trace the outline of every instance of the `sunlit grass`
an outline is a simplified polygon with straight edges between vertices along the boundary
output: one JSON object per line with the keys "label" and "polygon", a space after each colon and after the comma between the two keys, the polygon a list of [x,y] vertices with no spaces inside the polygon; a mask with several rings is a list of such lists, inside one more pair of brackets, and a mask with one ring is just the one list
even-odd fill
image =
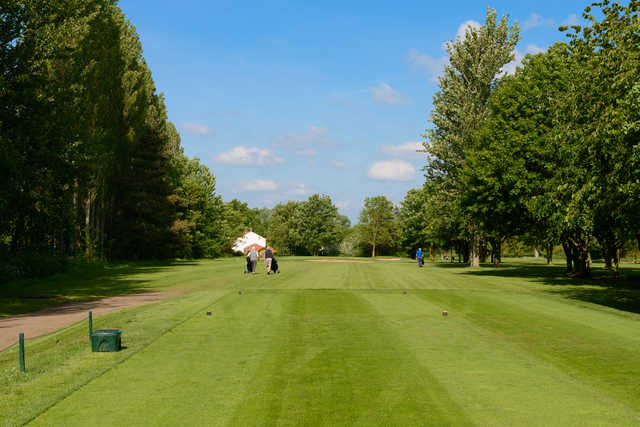
{"label": "sunlit grass", "polygon": [[[626,280],[598,270],[591,282],[566,279],[561,266],[549,268],[533,260],[512,260],[500,268],[486,267],[475,271],[455,264],[429,264],[420,270],[409,260],[376,262],[371,264],[319,263],[294,258],[281,260],[282,275],[243,275],[243,260],[234,259],[152,268],[121,275],[117,280],[153,290],[183,288],[193,291],[171,300],[110,314],[96,319],[97,327],[121,327],[125,349],[115,354],[90,354],[85,323],[72,326],[56,334],[27,343],[27,374],[19,374],[15,347],[0,354],[0,382],[2,425],[19,425],[34,418],[38,425],[177,425],[637,425],[640,421],[640,338],[636,267],[626,266]],[[627,296],[625,311],[615,293],[623,291]]]}

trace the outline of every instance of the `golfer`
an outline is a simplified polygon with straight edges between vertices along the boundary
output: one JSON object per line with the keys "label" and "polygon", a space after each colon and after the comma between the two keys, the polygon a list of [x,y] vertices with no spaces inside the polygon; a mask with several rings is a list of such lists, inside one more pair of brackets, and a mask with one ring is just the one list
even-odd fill
{"label": "golfer", "polygon": [[249,257],[251,262],[252,269],[252,273],[256,273],[256,269],[258,258],[258,253],[255,248],[256,247],[252,247],[249,253]]}
{"label": "golfer", "polygon": [[267,274],[269,274],[271,270],[271,267],[273,255],[273,251],[271,247],[267,246],[265,253],[265,261]]}
{"label": "golfer", "polygon": [[418,267],[422,267],[423,265],[423,258],[424,256],[421,248],[418,248],[418,250],[416,253],[416,258],[418,263]]}

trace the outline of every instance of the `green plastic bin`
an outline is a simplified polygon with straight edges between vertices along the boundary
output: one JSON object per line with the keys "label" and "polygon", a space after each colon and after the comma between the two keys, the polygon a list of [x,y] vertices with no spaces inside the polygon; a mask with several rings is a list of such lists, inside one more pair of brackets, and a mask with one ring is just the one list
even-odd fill
{"label": "green plastic bin", "polygon": [[121,330],[117,329],[103,329],[103,330],[95,330],[91,336],[91,340],[92,352],[118,352],[121,348]]}

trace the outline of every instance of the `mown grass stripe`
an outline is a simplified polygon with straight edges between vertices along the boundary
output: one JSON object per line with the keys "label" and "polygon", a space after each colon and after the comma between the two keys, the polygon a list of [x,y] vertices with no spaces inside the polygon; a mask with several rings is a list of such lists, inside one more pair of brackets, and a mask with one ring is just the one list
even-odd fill
{"label": "mown grass stripe", "polygon": [[[147,289],[192,288],[197,292],[143,309],[127,310],[104,317],[107,323],[96,327],[122,327],[138,353],[66,398],[36,421],[43,424],[91,423],[95,425],[205,423],[209,425],[364,424],[593,425],[639,425],[637,356],[639,316],[631,297],[638,293],[628,282],[614,281],[611,291],[603,280],[572,282],[541,265],[515,263],[503,268],[468,269],[447,264],[426,265],[422,270],[409,261],[362,264],[329,264],[282,258],[283,275],[244,275],[241,258],[156,268],[116,278],[137,287],[143,284]],[[1,403],[16,425],[23,392],[34,396],[34,412],[45,400],[56,400],[77,382],[94,374],[92,369],[111,365],[124,354],[81,356],[88,346],[85,327],[32,341],[32,360],[42,368],[24,377],[3,376],[10,361],[0,352],[0,392],[11,391]],[[216,303],[213,316],[190,315],[213,295],[225,295]],[[186,318],[186,322],[147,346],[148,338]],[[628,307],[626,312],[588,302],[612,303],[611,307]],[[440,316],[443,309],[450,311],[447,319]]]}

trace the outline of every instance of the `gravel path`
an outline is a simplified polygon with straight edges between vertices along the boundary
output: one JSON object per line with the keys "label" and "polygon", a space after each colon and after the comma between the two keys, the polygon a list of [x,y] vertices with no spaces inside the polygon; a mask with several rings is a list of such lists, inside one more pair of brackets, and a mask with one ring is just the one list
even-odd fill
{"label": "gravel path", "polygon": [[18,343],[18,333],[24,333],[26,340],[44,335],[88,317],[88,312],[92,311],[94,315],[99,315],[123,308],[144,305],[182,294],[185,290],[179,290],[168,292],[153,292],[105,298],[89,301],[77,302],[49,308],[37,312],[24,314],[6,318],[0,318],[0,351]]}

